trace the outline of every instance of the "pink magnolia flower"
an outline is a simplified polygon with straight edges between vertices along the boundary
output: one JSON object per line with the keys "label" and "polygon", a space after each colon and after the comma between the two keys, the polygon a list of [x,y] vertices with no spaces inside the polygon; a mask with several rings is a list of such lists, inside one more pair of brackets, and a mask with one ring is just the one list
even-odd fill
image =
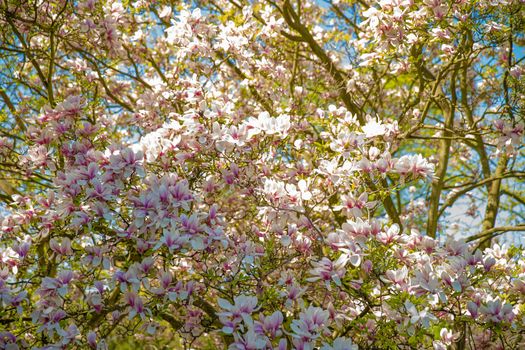
{"label": "pink magnolia flower", "polygon": [[19,350],[19,346],[16,344],[17,340],[17,338],[13,333],[6,331],[0,331],[0,348],[8,350]]}
{"label": "pink magnolia flower", "polygon": [[185,246],[189,243],[189,237],[185,235],[181,235],[178,231],[165,229],[164,228],[163,235],[159,241],[157,248],[161,245],[166,245],[166,246],[171,254],[176,250],[178,250]]}
{"label": "pink magnolia flower", "polygon": [[358,242],[360,244],[364,244],[368,238],[372,235],[377,235],[381,231],[381,227],[379,223],[375,220],[366,220],[359,217],[353,220],[349,220],[342,224],[342,229],[345,234],[343,237],[343,241],[347,240],[354,241]]}
{"label": "pink magnolia flower", "polygon": [[363,216],[363,209],[371,209],[375,207],[377,201],[368,201],[368,192],[363,192],[357,197],[350,193],[346,195],[342,195],[342,205],[334,207],[334,210],[342,210],[344,214],[350,217],[356,217],[358,218]]}
{"label": "pink magnolia flower", "polygon": [[103,246],[87,246],[83,248],[85,249],[86,254],[82,260],[86,264],[96,266],[102,266],[104,269],[109,270],[111,263],[108,257],[109,249]]}
{"label": "pink magnolia flower", "polygon": [[472,301],[469,301],[467,304],[467,308],[470,314],[473,318],[476,318],[478,316],[479,312],[478,313],[479,304],[476,303]]}
{"label": "pink magnolia flower", "polygon": [[309,271],[313,277],[307,278],[307,281],[314,282],[320,280],[324,281],[327,289],[331,290],[330,282],[333,280],[337,286],[341,286],[341,278],[345,276],[346,271],[345,266],[348,260],[347,255],[343,254],[334,262],[324,256],[320,261],[314,261],[311,263],[314,268]]}
{"label": "pink magnolia flower", "polygon": [[66,237],[62,238],[60,244],[57,239],[53,238],[52,238],[49,243],[50,249],[57,253],[57,254],[65,256],[72,255],[73,251],[71,247],[71,242],[69,238]]}
{"label": "pink magnolia flower", "polygon": [[281,297],[286,297],[285,304],[287,308],[291,308],[294,305],[298,304],[301,300],[301,296],[306,292],[307,288],[301,288],[301,286],[294,283],[292,284],[287,286],[286,291],[281,292]]}
{"label": "pink magnolia flower", "polygon": [[140,281],[136,267],[133,265],[125,272],[121,270],[116,271],[113,276],[116,282],[120,283],[120,288],[121,292],[125,293],[129,285],[135,293],[139,291],[140,285]]}
{"label": "pink magnolia flower", "polygon": [[95,332],[91,331],[89,331],[87,335],[87,340],[88,344],[92,349],[96,349],[97,347],[97,337]]}
{"label": "pink magnolia flower", "polygon": [[388,228],[388,230],[378,233],[376,237],[378,241],[386,245],[397,242],[401,240],[400,230],[399,225],[395,224]]}
{"label": "pink magnolia flower", "polygon": [[265,316],[261,313],[258,321],[255,321],[254,329],[256,333],[261,334],[266,334],[270,337],[273,338],[281,336],[282,332],[280,330],[281,326],[283,322],[283,314],[279,311],[275,311],[274,313],[268,316]]}
{"label": "pink magnolia flower", "polygon": [[359,349],[358,345],[354,344],[352,340],[352,339],[344,337],[337,337],[332,344],[333,345],[326,344],[320,348],[322,349],[320,350],[357,350]]}
{"label": "pink magnolia flower", "polygon": [[59,322],[67,317],[67,313],[61,309],[48,308],[42,312],[36,312],[32,314],[34,322],[38,321],[41,326],[36,331],[41,332],[45,331],[48,335],[48,336],[52,337],[55,332],[58,334],[65,333],[61,326]]}
{"label": "pink magnolia flower", "polygon": [[29,251],[31,246],[31,242],[25,241],[15,245],[13,248],[14,251],[18,254],[21,259],[24,259],[27,255]]}
{"label": "pink magnolia flower", "polygon": [[253,329],[249,329],[244,335],[240,336],[236,334],[235,336],[236,340],[230,345],[229,349],[236,350],[249,350],[266,349],[267,341],[261,336],[256,333]]}
{"label": "pink magnolia flower", "polygon": [[299,319],[294,319],[290,327],[293,332],[291,337],[307,342],[317,339],[328,324],[329,316],[329,312],[318,307],[309,306],[308,308],[299,314]]}
{"label": "pink magnolia flower", "polygon": [[447,6],[443,4],[441,0],[425,0],[425,4],[431,9],[434,15],[437,19],[442,19],[446,13],[447,9]]}
{"label": "pink magnolia flower", "polygon": [[417,155],[405,155],[398,159],[395,163],[395,171],[399,174],[404,177],[411,175],[416,179],[421,178],[431,178],[434,173],[435,166],[429,162],[419,154]]}
{"label": "pink magnolia flower", "polygon": [[253,296],[242,295],[234,297],[234,303],[232,304],[226,300],[221,298],[218,299],[218,304],[224,311],[217,314],[224,326],[222,330],[226,333],[231,334],[236,328],[238,324],[242,321],[250,328],[253,324],[253,320],[251,315],[257,308],[257,297]]}
{"label": "pink magnolia flower", "polygon": [[414,289],[418,295],[426,293],[430,293],[435,294],[442,292],[441,287],[440,289],[441,284],[438,278],[431,265],[428,262],[419,269],[414,272],[414,278],[412,282],[415,288]]}
{"label": "pink magnolia flower", "polygon": [[512,305],[508,303],[503,304],[502,300],[498,298],[494,299],[495,300],[490,300],[479,308],[479,312],[485,317],[487,321],[498,323],[504,321],[508,322],[512,322],[515,316]]}
{"label": "pink magnolia flower", "polygon": [[459,333],[454,333],[450,330],[446,328],[442,328],[440,332],[441,341],[446,345],[450,346],[453,343],[459,338]]}
{"label": "pink magnolia flower", "polygon": [[139,315],[143,320],[146,316],[146,312],[148,311],[144,306],[143,299],[136,293],[131,291],[130,293],[129,291],[125,293],[124,298],[125,302],[129,307],[130,309],[128,318],[131,320],[132,319],[137,315]]}
{"label": "pink magnolia flower", "polygon": [[407,300],[406,300],[404,305],[406,310],[410,316],[410,324],[421,324],[424,328],[428,328],[430,325],[430,321],[435,321],[438,319],[430,312],[427,307],[422,310],[418,311],[414,304]]}
{"label": "pink magnolia flower", "polygon": [[389,283],[393,283],[396,285],[403,287],[407,285],[408,269],[405,265],[401,269],[397,270],[387,270],[385,276],[385,277],[380,278],[384,281]]}

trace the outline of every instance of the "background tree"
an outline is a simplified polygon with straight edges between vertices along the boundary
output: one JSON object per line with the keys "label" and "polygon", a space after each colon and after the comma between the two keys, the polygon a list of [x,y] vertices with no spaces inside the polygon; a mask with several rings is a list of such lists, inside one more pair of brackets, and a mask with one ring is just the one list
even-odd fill
{"label": "background tree", "polygon": [[[4,202],[0,255],[0,348],[104,348],[123,339],[186,348],[281,349],[404,348],[518,348],[523,345],[523,300],[525,267],[522,248],[489,244],[499,234],[525,232],[523,181],[523,60],[524,6],[522,1],[279,1],[126,2],[108,1],[0,1],[2,134],[0,141],[0,199]],[[473,216],[471,223],[457,216]]]}

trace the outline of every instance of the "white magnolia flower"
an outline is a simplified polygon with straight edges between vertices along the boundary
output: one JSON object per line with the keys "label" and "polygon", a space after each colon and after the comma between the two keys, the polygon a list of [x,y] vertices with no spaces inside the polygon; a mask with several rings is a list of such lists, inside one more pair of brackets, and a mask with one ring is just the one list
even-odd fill
{"label": "white magnolia flower", "polygon": [[379,120],[375,118],[370,118],[367,122],[362,128],[363,132],[367,138],[373,138],[371,137],[381,136],[386,134],[387,130],[386,126]]}

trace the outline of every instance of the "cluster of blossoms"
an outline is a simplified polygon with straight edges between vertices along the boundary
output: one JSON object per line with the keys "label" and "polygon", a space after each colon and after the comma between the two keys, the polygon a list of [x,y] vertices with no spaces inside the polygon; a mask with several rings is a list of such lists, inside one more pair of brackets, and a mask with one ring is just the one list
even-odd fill
{"label": "cluster of blossoms", "polygon": [[[451,238],[445,241],[423,234],[409,217],[397,214],[391,195],[408,185],[427,184],[435,178],[436,162],[425,155],[401,148],[406,127],[391,117],[395,111],[380,110],[372,116],[354,110],[351,103],[334,102],[344,89],[315,85],[315,68],[297,74],[294,62],[281,63],[280,53],[270,51],[280,43],[281,35],[304,42],[286,31],[285,21],[292,21],[297,32],[313,40],[324,40],[325,28],[303,28],[287,1],[283,19],[271,5],[237,8],[234,2],[223,4],[219,14],[184,5],[177,9],[138,0],[129,8],[117,1],[100,2],[89,0],[72,5],[56,0],[56,6],[70,23],[58,32],[65,50],[57,67],[64,77],[48,83],[47,101],[38,112],[30,112],[20,135],[23,145],[0,138],[0,160],[18,165],[17,171],[29,180],[2,210],[0,232],[0,349],[106,349],[132,332],[138,340],[175,339],[176,345],[196,348],[334,350],[366,348],[423,348],[443,350],[457,342],[474,349],[525,346],[521,333],[524,328],[525,262],[523,249],[496,244],[483,250]],[[397,45],[402,56],[419,41],[411,30],[432,15],[438,23],[451,11],[462,12],[464,0],[449,6],[437,1],[383,1],[365,11],[355,48],[368,44],[386,56]],[[499,143],[516,153],[524,128],[517,123],[495,122]],[[345,88],[368,89],[374,74],[347,83]],[[449,29],[433,29],[431,42],[449,42]],[[54,6],[47,5],[36,11],[54,26]],[[319,9],[307,0],[303,10],[314,19]],[[25,24],[16,20],[1,18],[20,32]],[[364,70],[377,63],[378,56],[360,67]],[[440,43],[444,55],[455,51]],[[359,59],[373,56],[363,51]]]}
{"label": "cluster of blossoms", "polygon": [[510,155],[514,155],[517,153],[516,149],[520,146],[523,138],[525,127],[524,123],[518,123],[514,125],[510,122],[499,119],[494,122],[496,130],[498,130],[500,134],[498,135],[497,142],[498,149],[501,150]]}
{"label": "cluster of blossoms", "polygon": [[[85,343],[94,348],[104,347],[104,338],[116,325],[137,324],[147,335],[162,331],[168,323],[187,340],[222,333],[232,349],[356,349],[358,344],[390,344],[390,331],[405,342],[421,341],[442,350],[455,340],[464,324],[478,329],[474,344],[490,343],[492,326],[508,333],[520,326],[525,267],[519,251],[496,246],[483,252],[473,251],[463,242],[449,241],[444,245],[416,231],[402,232],[400,227],[372,217],[382,198],[371,190],[366,182],[378,183],[387,174],[411,181],[430,178],[435,167],[419,155],[396,158],[380,148],[395,136],[385,131],[396,127],[371,121],[361,128],[346,111],[330,132],[336,137],[316,139],[332,151],[312,158],[313,150],[301,138],[315,133],[294,116],[270,117],[266,112],[229,126],[217,120],[210,122],[209,110],[188,106],[189,119],[175,117],[130,146],[101,143],[103,131],[82,123],[83,108],[73,96],[38,118],[42,127],[29,130],[35,147],[43,147],[51,162],[59,144],[64,168],[57,169],[52,188],[35,197],[19,196],[2,223],[2,300],[5,314],[12,318],[11,324],[30,322],[38,327],[23,334],[5,333],[2,341],[21,347],[31,346],[41,333],[55,348]],[[29,172],[41,172],[42,163],[25,162]],[[24,313],[32,315],[29,321],[17,320]],[[24,160],[34,157],[29,151]]]}

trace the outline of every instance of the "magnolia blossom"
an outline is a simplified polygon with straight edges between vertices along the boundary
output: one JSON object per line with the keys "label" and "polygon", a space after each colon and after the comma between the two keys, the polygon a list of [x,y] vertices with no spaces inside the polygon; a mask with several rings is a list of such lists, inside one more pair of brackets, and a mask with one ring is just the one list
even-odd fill
{"label": "magnolia blossom", "polygon": [[350,217],[359,217],[363,216],[363,209],[372,209],[376,205],[376,201],[368,201],[368,193],[362,192],[357,198],[351,193],[347,195],[343,195],[341,199],[342,199],[342,205],[334,207],[335,210],[342,210],[344,214]]}
{"label": "magnolia blossom", "polygon": [[381,121],[376,119],[370,118],[367,122],[362,128],[365,137],[370,138],[378,136],[383,136],[387,131],[386,127],[381,122]]}
{"label": "magnolia blossom", "polygon": [[251,315],[256,309],[258,301],[256,297],[242,295],[234,298],[234,305],[224,299],[219,299],[218,302],[220,306],[224,311],[218,314],[224,326],[222,330],[226,333],[232,333],[240,322],[244,322],[250,329],[253,325],[253,320]]}
{"label": "magnolia blossom", "polygon": [[396,271],[388,270],[387,270],[384,278],[382,279],[388,282],[393,283],[397,285],[402,286],[406,285],[406,279],[408,274],[408,270],[406,266],[405,266],[401,269]]}
{"label": "magnolia blossom", "polygon": [[339,337],[334,340],[334,341],[332,345],[325,344],[321,349],[322,350],[357,350],[359,349],[357,345],[353,343],[351,339],[343,337]]}
{"label": "magnolia blossom", "polygon": [[328,311],[322,309],[317,307],[310,306],[309,308],[300,313],[299,318],[292,321],[291,328],[293,332],[292,335],[293,337],[301,340],[301,342],[308,342],[314,340],[319,337],[320,333],[326,326],[328,319],[329,315]]}
{"label": "magnolia blossom", "polygon": [[259,320],[255,322],[254,329],[258,334],[267,334],[271,337],[274,338],[281,335],[282,333],[280,329],[283,322],[283,314],[279,311],[277,311],[272,314],[268,316],[260,315]]}
{"label": "magnolia blossom", "polygon": [[433,176],[434,172],[434,164],[429,163],[425,158],[418,154],[413,156],[403,156],[396,161],[395,166],[395,171],[404,177],[404,176],[411,175],[415,178],[428,178]]}
{"label": "magnolia blossom", "polygon": [[324,281],[327,289],[331,289],[330,283],[333,279],[336,285],[341,286],[341,279],[345,274],[345,266],[349,258],[343,253],[335,262],[333,262],[327,258],[323,258],[319,261],[312,261],[313,269],[309,272],[314,277],[309,277],[307,281],[315,281],[320,280]]}
{"label": "magnolia blossom", "polygon": [[268,112],[262,112],[257,119],[252,117],[247,121],[248,135],[248,139],[262,132],[266,133],[267,135],[271,135],[276,134],[281,136],[285,136],[287,132],[291,127],[290,116],[286,115],[281,115],[275,118],[271,117]]}
{"label": "magnolia blossom", "polygon": [[426,308],[420,311],[417,310],[416,306],[407,300],[404,305],[406,310],[410,316],[410,324],[421,324],[425,328],[429,327],[431,321],[435,321],[438,319]]}
{"label": "magnolia blossom", "polygon": [[[519,183],[523,163],[522,66],[519,48],[523,30],[520,0],[427,0],[333,1],[326,6],[318,2],[190,1],[27,1],[0,1],[2,88],[0,92],[0,349],[105,349],[114,345],[145,347],[298,350],[414,347],[423,349],[461,347],[466,349],[525,348],[522,332],[524,325],[525,251],[519,244],[512,245],[504,231],[523,231]],[[468,215],[481,217],[468,223],[454,212],[464,204]]]}
{"label": "magnolia blossom", "polygon": [[503,303],[501,299],[498,298],[494,300],[490,300],[479,308],[479,312],[486,317],[486,321],[491,321],[497,323],[504,321],[511,322],[515,316],[512,305],[508,303]]}
{"label": "magnolia blossom", "polygon": [[63,255],[69,255],[73,254],[73,252],[71,246],[71,242],[69,238],[66,237],[62,239],[61,243],[57,243],[59,242],[54,238],[50,240],[50,248],[58,254]]}

